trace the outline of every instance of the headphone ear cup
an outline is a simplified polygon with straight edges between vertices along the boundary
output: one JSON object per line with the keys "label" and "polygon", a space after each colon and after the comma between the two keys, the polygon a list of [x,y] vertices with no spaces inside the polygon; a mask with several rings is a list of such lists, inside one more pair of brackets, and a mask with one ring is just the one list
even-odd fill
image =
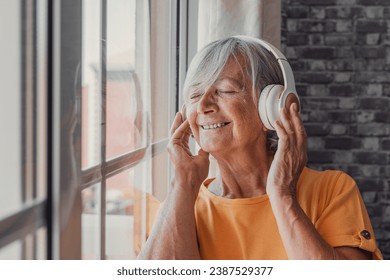
{"label": "headphone ear cup", "polygon": [[274,125],[275,121],[280,119],[279,105],[279,101],[280,97],[284,90],[284,86],[275,84],[267,85],[262,91],[260,95],[258,108],[260,117],[265,127],[269,130],[275,130]]}

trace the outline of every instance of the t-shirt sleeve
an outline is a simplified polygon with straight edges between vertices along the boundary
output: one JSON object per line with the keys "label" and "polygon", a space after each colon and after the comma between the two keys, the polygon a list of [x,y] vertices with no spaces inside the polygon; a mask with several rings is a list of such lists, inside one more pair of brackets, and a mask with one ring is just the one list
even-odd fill
{"label": "t-shirt sleeve", "polygon": [[323,238],[333,247],[345,246],[358,247],[367,251],[372,252],[373,259],[383,259],[383,258],[377,246],[372,227],[367,211],[355,181],[349,176],[342,172],[337,172],[332,180],[327,180],[328,184],[333,184],[325,188],[331,191],[331,198],[328,205],[327,205],[317,221],[315,222],[315,226]]}

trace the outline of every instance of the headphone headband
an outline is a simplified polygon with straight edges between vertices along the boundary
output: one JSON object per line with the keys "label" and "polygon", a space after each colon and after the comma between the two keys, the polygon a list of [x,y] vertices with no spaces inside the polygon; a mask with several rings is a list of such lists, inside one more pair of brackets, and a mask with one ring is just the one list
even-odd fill
{"label": "headphone headband", "polygon": [[286,58],[276,47],[269,43],[261,39],[253,37],[242,35],[238,35],[240,36],[233,36],[241,39],[250,40],[254,41],[258,43],[267,50],[273,54],[277,61],[281,69],[284,81],[284,92],[289,91],[287,92],[293,93],[297,95],[296,91],[294,75],[293,74],[291,67]]}
{"label": "headphone headband", "polygon": [[271,44],[263,40],[257,38],[246,36],[235,36],[236,38],[257,43],[270,52],[276,59],[282,72],[284,82],[284,86],[275,84],[267,85],[260,94],[258,110],[260,117],[265,127],[270,130],[275,130],[274,124],[276,120],[280,119],[280,113],[283,107],[287,106],[295,99],[298,105],[298,109],[300,112],[300,104],[298,95],[296,91],[294,76],[291,67],[286,58],[278,49]]}

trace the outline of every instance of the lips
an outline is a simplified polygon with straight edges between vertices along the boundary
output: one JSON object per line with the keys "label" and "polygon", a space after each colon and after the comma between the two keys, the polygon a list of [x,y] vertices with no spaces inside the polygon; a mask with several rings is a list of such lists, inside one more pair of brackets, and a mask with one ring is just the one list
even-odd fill
{"label": "lips", "polygon": [[229,124],[229,122],[219,122],[221,123],[217,123],[208,125],[201,125],[202,129],[207,130],[213,129],[217,129],[225,126]]}

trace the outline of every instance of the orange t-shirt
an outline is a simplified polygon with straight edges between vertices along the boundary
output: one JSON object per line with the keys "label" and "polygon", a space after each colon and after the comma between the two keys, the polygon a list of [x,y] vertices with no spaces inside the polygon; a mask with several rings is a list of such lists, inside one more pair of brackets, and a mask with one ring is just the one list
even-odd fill
{"label": "orange t-shirt", "polygon": [[[217,196],[210,192],[207,187],[213,179],[207,179],[201,187],[195,206],[195,213],[197,225],[197,232],[202,259],[288,259],[286,254],[272,209],[267,194],[252,198],[230,199]],[[343,246],[357,247],[373,253],[373,259],[383,259],[382,255],[377,247],[372,227],[359,191],[354,180],[346,174],[340,171],[315,171],[306,167],[300,176],[297,186],[297,198],[300,205],[317,230],[327,243],[334,247]]]}

